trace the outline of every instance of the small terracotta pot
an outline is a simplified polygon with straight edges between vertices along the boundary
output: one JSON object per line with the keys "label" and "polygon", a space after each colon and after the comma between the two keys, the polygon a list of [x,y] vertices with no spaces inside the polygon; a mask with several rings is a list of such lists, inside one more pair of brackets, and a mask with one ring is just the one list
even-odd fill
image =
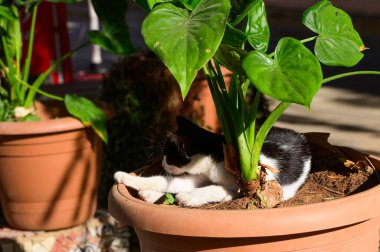
{"label": "small terracotta pot", "polygon": [[[93,215],[96,209],[97,195],[97,190],[99,178],[101,157],[101,142],[91,129],[84,127],[80,121],[71,117],[65,117],[57,119],[45,120],[39,122],[0,122],[0,201],[6,221],[13,228],[25,230],[52,230],[70,227],[83,223]],[[55,113],[58,110],[52,109]]]}
{"label": "small terracotta pot", "polygon": [[[377,252],[379,244],[380,210],[380,185],[361,193],[335,200],[321,203],[287,208],[263,209],[251,211],[233,210],[209,210],[183,209],[178,207],[149,204],[134,197],[134,191],[127,189],[123,184],[113,185],[109,195],[109,212],[121,223],[131,225],[136,231],[143,251],[182,251],[272,251],[319,251],[324,252],[335,251],[356,252],[360,251]],[[338,148],[354,161],[362,159],[365,155],[347,148]],[[380,170],[380,158],[368,156],[369,160]]]}

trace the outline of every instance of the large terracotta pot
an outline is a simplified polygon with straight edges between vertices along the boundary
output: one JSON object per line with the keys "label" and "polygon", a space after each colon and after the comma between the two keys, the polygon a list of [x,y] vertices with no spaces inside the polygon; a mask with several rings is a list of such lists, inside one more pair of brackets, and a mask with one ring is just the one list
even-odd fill
{"label": "large terracotta pot", "polygon": [[[120,223],[131,225],[136,230],[142,250],[149,252],[157,251],[161,252],[180,251],[251,251],[317,251],[326,252],[333,251],[356,252],[360,251],[377,252],[379,244],[380,210],[380,185],[361,193],[335,200],[316,204],[285,208],[256,210],[252,211],[230,210],[206,210],[184,209],[168,206],[149,204],[134,197],[135,193],[121,184],[115,184],[110,191],[109,200],[109,211]],[[353,160],[363,159],[363,154],[346,148],[338,148]],[[379,171],[380,169],[380,159],[372,156],[367,156]],[[154,165],[149,167],[154,169]]]}
{"label": "large terracotta pot", "polygon": [[[24,230],[52,230],[70,227],[84,222],[91,217],[96,209],[98,180],[99,181],[101,150],[101,142],[94,132],[72,117],[65,117],[57,119],[45,120],[39,122],[0,122],[0,200],[3,213],[7,222],[11,227]],[[53,110],[49,112],[57,112]]]}

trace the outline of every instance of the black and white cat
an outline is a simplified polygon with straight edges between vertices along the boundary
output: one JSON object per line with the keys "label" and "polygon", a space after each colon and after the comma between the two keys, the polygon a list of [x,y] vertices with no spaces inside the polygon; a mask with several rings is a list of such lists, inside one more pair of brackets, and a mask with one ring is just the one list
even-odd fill
{"label": "black and white cat", "polygon": [[[124,184],[137,190],[140,197],[148,202],[154,203],[166,193],[175,194],[176,202],[180,205],[192,207],[214,202],[228,201],[238,196],[238,190],[235,176],[224,169],[223,145],[225,141],[224,136],[212,133],[199,127],[183,117],[177,117],[178,131],[174,133],[168,133],[166,142],[164,146],[162,165],[168,175],[145,177],[133,176],[123,172],[116,172],[114,176],[116,182]],[[311,168],[311,156],[309,146],[303,136],[291,130],[274,127],[269,133],[264,143],[260,157],[260,162],[280,170],[279,174],[274,174],[267,170],[267,180],[277,180],[283,188],[283,200],[291,199],[305,181]]]}

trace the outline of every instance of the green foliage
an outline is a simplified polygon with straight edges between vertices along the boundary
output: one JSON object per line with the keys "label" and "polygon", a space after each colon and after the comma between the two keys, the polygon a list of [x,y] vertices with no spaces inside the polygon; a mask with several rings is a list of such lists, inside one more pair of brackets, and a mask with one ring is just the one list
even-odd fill
{"label": "green foliage", "polygon": [[[233,145],[240,158],[241,174],[247,182],[258,178],[258,160],[263,143],[268,132],[281,115],[293,102],[309,108],[313,98],[320,88],[322,84],[338,78],[364,73],[375,74],[380,73],[367,71],[348,73],[324,79],[320,63],[332,66],[352,66],[358,63],[363,56],[361,52],[365,48],[348,15],[343,11],[335,7],[328,0],[323,0],[306,10],[302,22],[318,36],[300,41],[289,37],[282,38],[278,43],[274,52],[266,53],[269,44],[270,32],[263,0],[231,0],[230,2],[209,0],[192,1],[193,5],[189,6],[182,1],[161,0],[163,1],[151,1],[152,8],[144,22],[142,32],[146,43],[162,60],[177,79],[183,95],[186,95],[192,81],[201,67],[205,72],[227,143]],[[282,102],[268,117],[261,127],[257,129],[258,108],[263,94],[270,96]],[[229,89],[224,82],[220,64],[233,72],[233,77]],[[250,103],[246,103],[248,86],[255,86],[254,98]],[[315,55],[302,44],[315,40]]]}
{"label": "green foliage", "polygon": [[256,3],[249,13],[248,13],[246,34],[249,44],[256,50],[265,52],[268,48],[269,41],[270,35],[269,26],[267,21],[267,17],[265,7],[263,0],[259,0],[261,1],[256,1]]}
{"label": "green foliage", "polygon": [[175,201],[175,200],[173,195],[169,193],[166,193],[165,195],[165,199],[163,203],[164,204],[169,205],[173,205]]}
{"label": "green foliage", "polygon": [[364,50],[364,45],[359,35],[353,26],[350,16],[343,11],[335,7],[328,1],[325,0],[318,3],[305,11],[302,21],[305,26],[306,26],[318,35],[315,46],[315,54],[321,62],[329,66],[343,66],[350,67],[355,65],[362,59],[363,55],[360,51]]}
{"label": "green foliage", "polygon": [[[0,1],[0,73],[2,76],[0,90],[0,121],[6,121],[10,120],[21,121],[36,121],[38,117],[34,114],[29,114],[22,118],[16,118],[14,110],[19,107],[23,107],[27,109],[32,108],[37,93],[52,99],[63,101],[64,98],[49,94],[41,90],[40,87],[52,71],[66,59],[85,46],[90,43],[86,43],[74,49],[55,61],[50,67],[34,79],[32,83],[29,82],[29,72],[32,59],[37,12],[39,6],[43,0],[20,0],[16,1]],[[107,2],[100,0],[92,0],[104,30],[100,32],[91,32],[90,36],[93,42],[98,44],[104,48],[120,54],[126,55],[134,50],[129,40],[129,36],[128,29],[124,20],[124,16],[127,9],[127,2],[120,0]],[[90,125],[101,138],[106,142],[107,140],[107,134],[105,125],[106,119],[105,114],[91,102],[83,97],[73,96],[65,96],[65,104],[72,115],[80,119],[85,125]],[[31,25],[27,35],[21,33],[20,14],[23,11],[31,13]],[[67,3],[78,2],[75,0],[51,0],[51,2],[58,2]],[[22,62],[22,47],[27,47],[25,58],[25,62]],[[28,36],[28,43],[23,45],[23,36]]]}
{"label": "green foliage", "polygon": [[90,31],[88,35],[92,43],[97,44],[103,48],[121,55],[127,55],[135,51],[129,37],[129,30],[125,23],[125,15],[128,8],[127,1],[123,0],[114,0],[110,1],[96,0],[92,0],[93,5],[99,19],[102,25],[102,31]]}
{"label": "green foliage", "polygon": [[142,34],[146,43],[152,51],[156,53],[170,70],[178,82],[180,86],[183,98],[186,96],[191,84],[195,78],[198,72],[212,57],[215,53],[222,39],[224,30],[228,15],[230,5],[229,0],[202,0],[191,11],[185,8],[179,7],[171,3],[165,3],[158,5],[152,10],[144,21],[142,28]]}
{"label": "green foliage", "polygon": [[104,142],[107,143],[108,141],[108,137],[106,127],[106,117],[102,110],[97,107],[94,103],[87,98],[75,95],[65,95],[64,100],[65,105],[69,113],[73,116],[79,119],[84,125],[91,126]]}
{"label": "green foliage", "polygon": [[243,61],[243,67],[249,78],[259,91],[280,101],[295,103],[309,107],[314,96],[320,88],[322,84],[322,70],[318,60],[302,43],[295,39],[291,38],[282,38],[279,42],[275,50],[275,54],[274,59],[264,53],[257,51],[251,51]]}

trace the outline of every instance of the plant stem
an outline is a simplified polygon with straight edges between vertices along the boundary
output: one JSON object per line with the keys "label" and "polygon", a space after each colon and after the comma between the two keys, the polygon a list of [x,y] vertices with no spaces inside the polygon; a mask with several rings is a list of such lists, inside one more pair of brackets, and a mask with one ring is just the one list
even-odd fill
{"label": "plant stem", "polygon": [[265,121],[258,132],[255,140],[254,145],[252,152],[252,156],[251,163],[252,170],[251,168],[247,174],[243,173],[243,178],[247,181],[251,181],[257,177],[258,177],[258,171],[257,167],[258,167],[260,153],[266,137],[270,130],[273,126],[274,124],[282,114],[291,104],[292,103],[285,102],[281,102],[271,113],[267,119]]}
{"label": "plant stem", "polygon": [[323,79],[322,84],[324,84],[334,80],[346,77],[357,75],[380,75],[380,71],[353,71],[355,72],[351,72],[340,74]]}
{"label": "plant stem", "polygon": [[301,40],[299,41],[302,43],[306,43],[312,41],[316,38],[318,37],[316,36],[314,36],[309,38]]}
{"label": "plant stem", "polygon": [[255,140],[255,136],[257,112],[259,104],[261,97],[261,92],[256,89],[256,93],[255,96],[254,101],[248,115],[248,120],[246,123],[246,128],[247,140],[249,148],[252,150]]}
{"label": "plant stem", "polygon": [[19,83],[38,93],[40,93],[40,94],[45,96],[46,97],[53,99],[53,100],[64,101],[64,98],[63,98],[59,96],[54,95],[41,90],[32,86],[26,82],[22,80],[17,77],[16,76],[16,80],[20,82]]}
{"label": "plant stem", "polygon": [[6,66],[9,68],[7,69],[4,66],[4,71],[6,71],[8,70],[8,76],[7,74],[8,80],[8,82],[10,90],[10,98],[13,102],[14,101],[19,99],[17,90],[17,86],[15,85],[14,78],[16,72],[14,68],[13,61],[13,60],[10,55],[10,52],[8,46],[9,46],[6,41],[5,38],[5,36],[2,36],[1,39],[2,44],[4,53]]}
{"label": "plant stem", "polygon": [[[306,43],[312,41],[316,38],[318,37],[316,36],[308,38],[307,38],[299,41],[302,43]],[[273,58],[275,54],[275,52],[273,52],[268,55],[270,58]]]}
{"label": "plant stem", "polygon": [[23,74],[22,80],[26,82],[28,81],[30,68],[34,41],[35,29],[37,13],[39,3],[37,3],[33,8],[32,17],[31,21],[29,37],[28,46],[27,56],[26,56],[24,65]]}
{"label": "plant stem", "polygon": [[39,88],[42,84],[43,82],[54,69],[66,59],[73,55],[75,53],[79,50],[86,46],[90,44],[90,42],[87,42],[67,53],[54,62],[49,68],[38,77],[32,85],[33,87],[30,92],[29,92],[26,100],[24,106],[26,107],[30,107],[34,99],[36,93]]}

